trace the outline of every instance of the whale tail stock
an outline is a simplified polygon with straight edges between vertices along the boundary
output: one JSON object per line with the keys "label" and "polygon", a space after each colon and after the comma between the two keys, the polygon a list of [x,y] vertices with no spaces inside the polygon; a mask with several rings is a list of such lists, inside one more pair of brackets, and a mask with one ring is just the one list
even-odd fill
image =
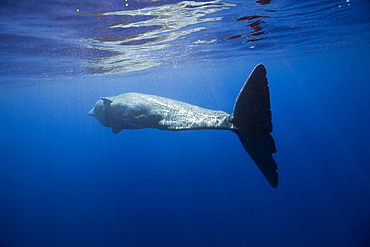
{"label": "whale tail stock", "polygon": [[240,92],[235,103],[233,112],[231,116],[231,121],[235,128],[233,131],[237,134],[244,148],[261,171],[272,187],[276,188],[278,185],[278,180],[277,165],[272,157],[272,153],[276,153],[275,145],[273,137],[269,134],[272,132],[272,123],[270,105],[270,100],[268,84],[266,76],[267,72],[263,64],[258,64],[251,73]]}

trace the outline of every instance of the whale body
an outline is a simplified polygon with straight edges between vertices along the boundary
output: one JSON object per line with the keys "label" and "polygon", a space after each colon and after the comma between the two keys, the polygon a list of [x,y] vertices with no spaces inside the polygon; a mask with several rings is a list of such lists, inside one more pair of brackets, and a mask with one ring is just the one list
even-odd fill
{"label": "whale body", "polygon": [[221,111],[207,109],[180,101],[170,99],[158,96],[130,92],[111,97],[102,97],[96,103],[93,109],[89,111],[89,114],[97,119],[103,126],[112,128],[112,132],[116,134],[123,129],[134,129],[153,128],[173,131],[190,130],[211,129],[230,130],[237,134],[244,148],[257,165],[272,187],[276,188],[278,184],[278,179],[277,166],[271,154],[276,152],[274,140],[270,134],[272,131],[272,121],[270,107],[270,100],[268,84],[265,66],[260,64],[255,67],[242,88],[235,102],[233,113],[231,114]]}
{"label": "whale body", "polygon": [[206,129],[231,129],[232,125],[229,120],[230,114],[225,112],[206,109],[190,104],[179,101],[152,95],[136,93],[126,93],[117,96],[109,97],[102,97],[96,104],[89,114],[97,118],[100,123],[104,126],[112,128],[112,133],[117,133],[124,129],[131,129],[154,128],[165,130],[183,130]]}

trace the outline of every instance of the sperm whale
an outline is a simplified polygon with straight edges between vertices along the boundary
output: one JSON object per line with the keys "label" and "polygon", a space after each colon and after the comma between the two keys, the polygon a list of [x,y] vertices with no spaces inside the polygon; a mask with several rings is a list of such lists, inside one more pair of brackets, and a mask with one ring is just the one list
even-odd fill
{"label": "sperm whale", "polygon": [[272,153],[276,153],[275,143],[273,138],[270,133],[272,132],[272,116],[270,108],[270,97],[265,65],[259,64],[252,71],[239,93],[234,105],[233,113],[230,114],[223,111],[213,110],[207,109],[180,101],[170,99],[158,96],[131,92],[111,97],[102,97],[88,113],[97,119],[103,126],[112,128],[112,132],[115,134],[119,133],[122,129],[134,129],[153,128],[172,131],[210,129],[230,130],[237,134],[244,148],[249,155],[268,181],[272,187],[277,188],[278,184],[278,180],[277,165],[272,156]]}

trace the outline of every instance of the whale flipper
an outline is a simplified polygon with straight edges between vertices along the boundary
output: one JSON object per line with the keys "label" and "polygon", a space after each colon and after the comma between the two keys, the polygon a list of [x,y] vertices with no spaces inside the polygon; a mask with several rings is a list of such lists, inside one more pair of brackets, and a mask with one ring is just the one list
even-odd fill
{"label": "whale flipper", "polygon": [[276,152],[275,144],[273,138],[270,134],[272,131],[272,125],[270,105],[270,100],[268,82],[266,76],[267,72],[263,64],[259,64],[254,69],[245,83],[236,100],[233,113],[231,117],[231,121],[236,128],[234,131],[238,136],[243,146],[274,189],[278,186],[278,179],[277,166],[271,154]]}

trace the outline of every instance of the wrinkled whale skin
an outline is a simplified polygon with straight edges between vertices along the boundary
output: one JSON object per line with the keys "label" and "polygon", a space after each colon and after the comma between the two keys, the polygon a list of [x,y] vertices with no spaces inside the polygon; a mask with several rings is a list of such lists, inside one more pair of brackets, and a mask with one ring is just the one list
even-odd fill
{"label": "wrinkled whale skin", "polygon": [[117,133],[123,129],[131,129],[154,128],[164,130],[184,130],[207,129],[219,129],[232,130],[234,127],[230,121],[230,114],[220,111],[207,109],[183,102],[158,96],[136,93],[126,93],[112,97],[102,97],[95,105],[89,114],[95,117],[103,126],[112,128],[113,133]]}

